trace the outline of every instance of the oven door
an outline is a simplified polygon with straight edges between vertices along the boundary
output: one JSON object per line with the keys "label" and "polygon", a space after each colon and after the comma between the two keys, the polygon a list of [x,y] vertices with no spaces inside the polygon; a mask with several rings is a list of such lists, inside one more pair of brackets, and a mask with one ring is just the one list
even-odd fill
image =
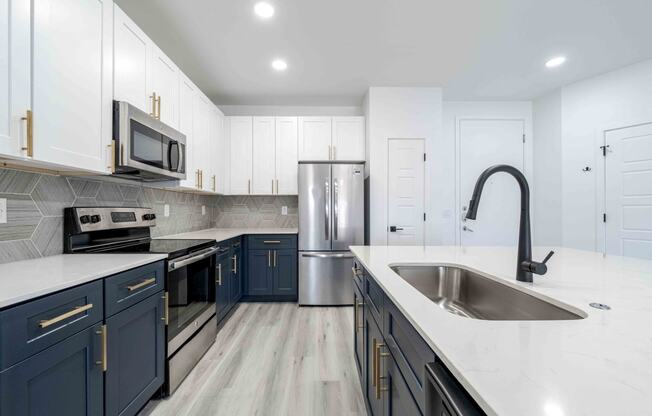
{"label": "oven door", "polygon": [[172,356],[182,346],[209,320],[215,315],[215,248],[210,248],[169,262],[168,269],[167,283],[169,312],[168,317],[168,357]]}

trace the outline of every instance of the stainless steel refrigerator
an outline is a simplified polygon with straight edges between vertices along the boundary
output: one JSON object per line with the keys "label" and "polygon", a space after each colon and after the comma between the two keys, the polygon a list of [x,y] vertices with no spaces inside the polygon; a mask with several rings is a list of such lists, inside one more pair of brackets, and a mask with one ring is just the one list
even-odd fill
{"label": "stainless steel refrigerator", "polygon": [[353,305],[353,287],[351,271],[353,264],[353,258],[348,246],[364,244],[364,163],[299,163],[299,305]]}

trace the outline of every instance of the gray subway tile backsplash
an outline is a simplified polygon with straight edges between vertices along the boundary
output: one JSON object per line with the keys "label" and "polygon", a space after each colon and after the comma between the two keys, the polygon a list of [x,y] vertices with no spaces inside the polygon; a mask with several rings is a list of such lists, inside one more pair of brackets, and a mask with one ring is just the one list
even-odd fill
{"label": "gray subway tile backsplash", "polygon": [[[8,222],[0,225],[0,263],[62,254],[63,208],[71,206],[136,206],[153,208],[157,214],[157,225],[151,232],[155,237],[216,227],[221,228],[296,228],[298,224],[298,198],[294,196],[223,196],[205,195],[160,189],[134,182],[112,178],[55,176],[9,169],[0,169],[0,198],[7,198],[8,212]],[[170,216],[164,217],[164,205],[169,204]],[[287,215],[281,215],[282,206],[287,207]],[[202,206],[205,206],[205,215],[202,215]]]}

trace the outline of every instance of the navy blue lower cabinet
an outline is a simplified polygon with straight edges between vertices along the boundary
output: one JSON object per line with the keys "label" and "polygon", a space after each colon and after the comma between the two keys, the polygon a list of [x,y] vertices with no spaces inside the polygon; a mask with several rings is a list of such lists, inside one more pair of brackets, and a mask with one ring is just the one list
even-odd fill
{"label": "navy blue lower cabinet", "polygon": [[366,387],[366,377],[363,377],[366,371],[365,362],[364,330],[365,326],[364,319],[365,319],[364,310],[364,300],[361,292],[356,283],[354,285],[354,320],[353,324],[354,332],[354,355],[358,371],[360,375],[361,384],[364,392]]}
{"label": "navy blue lower cabinet", "polygon": [[102,363],[103,351],[103,339],[102,325],[96,324],[5,370],[0,373],[0,416],[49,415],[57,416],[96,415],[103,415],[103,399],[104,395]]}
{"label": "navy blue lower cabinet", "polygon": [[365,314],[365,362],[366,372],[365,377],[366,383],[365,395],[369,404],[370,411],[373,416],[383,416],[383,400],[381,387],[380,383],[382,382],[381,375],[378,370],[379,354],[383,340],[381,331],[371,314]]}
{"label": "navy blue lower cabinet", "polygon": [[248,251],[247,284],[247,296],[269,296],[273,294],[273,275],[272,260],[273,250],[267,250],[251,249]]}
{"label": "navy blue lower cabinet", "polygon": [[393,357],[390,354],[381,358],[381,368],[385,376],[381,388],[381,394],[385,396],[385,416],[421,416],[422,414],[405,381]]}
{"label": "navy blue lower cabinet", "polygon": [[230,268],[231,260],[229,255],[230,250],[222,255],[218,255],[216,263],[216,285],[215,283],[216,291],[216,314],[217,322],[221,321],[229,312],[231,304],[231,293],[230,284],[232,279]]}
{"label": "navy blue lower cabinet", "polygon": [[105,375],[105,407],[107,416],[119,415],[124,416],[136,414],[163,384],[165,379],[165,311],[163,291],[161,291],[107,319],[106,324],[107,367]]}
{"label": "navy blue lower cabinet", "polygon": [[297,268],[298,254],[295,249],[282,249],[273,251],[273,295],[279,295],[292,296],[296,297],[298,293],[298,273]]}

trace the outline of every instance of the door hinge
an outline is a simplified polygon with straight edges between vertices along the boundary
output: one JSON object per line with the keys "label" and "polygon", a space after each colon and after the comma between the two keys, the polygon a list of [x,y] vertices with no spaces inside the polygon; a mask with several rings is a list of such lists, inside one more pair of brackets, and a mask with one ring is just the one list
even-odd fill
{"label": "door hinge", "polygon": [[607,221],[607,214],[605,213],[603,213],[603,223],[606,223]]}
{"label": "door hinge", "polygon": [[525,143],[526,139],[526,137],[524,133],[522,136],[522,142]]}
{"label": "door hinge", "polygon": [[607,149],[611,146],[607,145],[603,145],[605,146],[600,146],[600,148],[602,151],[603,157],[606,157],[607,153]]}
{"label": "door hinge", "polygon": [[426,159],[426,153],[424,153],[423,156],[423,160],[425,163]]}

